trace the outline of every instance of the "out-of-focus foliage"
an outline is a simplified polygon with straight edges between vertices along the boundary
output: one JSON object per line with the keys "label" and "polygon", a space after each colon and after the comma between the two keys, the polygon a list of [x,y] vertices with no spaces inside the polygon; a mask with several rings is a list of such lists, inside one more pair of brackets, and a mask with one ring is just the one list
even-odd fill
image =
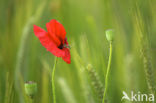
{"label": "out-of-focus foliage", "polygon": [[[57,103],[101,103],[104,85],[105,76],[109,53],[109,43],[106,39],[105,30],[110,29],[115,29],[115,37],[113,43],[113,54],[109,79],[108,92],[106,99],[108,103],[121,103],[122,91],[129,93],[133,91],[137,93],[139,91],[147,94],[152,92],[148,87],[148,85],[153,86],[156,78],[149,74],[156,75],[155,71],[156,63],[156,12],[156,1],[152,0],[0,0],[0,103],[26,103],[28,98],[24,91],[24,82],[29,81],[35,81],[38,85],[38,91],[34,99],[34,103],[52,103],[51,72],[54,60],[54,56],[43,47],[33,33],[33,24],[35,24],[45,29],[46,29],[46,23],[52,19],[56,19],[63,24],[66,30],[69,43],[71,47],[71,64],[67,64],[59,58],[56,68],[55,79],[56,97]],[[130,102],[124,101],[128,103]]]}

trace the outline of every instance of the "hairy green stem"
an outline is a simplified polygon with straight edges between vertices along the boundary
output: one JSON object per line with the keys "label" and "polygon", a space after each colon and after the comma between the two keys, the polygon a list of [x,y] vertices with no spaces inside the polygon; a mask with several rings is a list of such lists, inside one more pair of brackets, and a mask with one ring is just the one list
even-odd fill
{"label": "hairy green stem", "polygon": [[53,68],[52,73],[52,87],[53,99],[53,103],[56,103],[56,99],[55,90],[55,80],[54,82],[55,76],[55,72],[57,60],[57,56],[55,59]]}
{"label": "hairy green stem", "polygon": [[107,90],[108,82],[108,78],[111,65],[112,53],[112,42],[110,42],[110,49],[109,53],[110,51],[109,55],[109,59],[107,69],[105,80],[105,87],[103,97],[103,102],[101,103],[105,103],[105,98]]}

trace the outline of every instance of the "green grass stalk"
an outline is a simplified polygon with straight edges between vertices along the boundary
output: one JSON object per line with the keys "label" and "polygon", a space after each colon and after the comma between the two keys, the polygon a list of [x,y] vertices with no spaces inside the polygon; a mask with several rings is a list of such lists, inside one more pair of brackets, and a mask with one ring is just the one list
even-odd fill
{"label": "green grass stalk", "polygon": [[[32,25],[37,21],[38,21],[41,16],[41,15],[43,12],[45,6],[45,2],[43,2],[38,8],[35,14],[35,15],[30,18],[29,19],[26,24],[23,30],[23,34],[22,35],[20,44],[17,56],[17,58],[15,70],[15,84],[16,90],[19,96],[19,99],[20,103],[26,103],[24,102],[25,98],[23,97],[25,97],[23,91],[23,84],[24,86],[23,77],[21,71],[23,67],[25,59],[26,59],[26,50],[28,49],[29,39],[31,35],[32,29]],[[21,82],[19,83],[19,80]],[[21,84],[22,85],[18,85],[20,84]]]}
{"label": "green grass stalk", "polygon": [[64,78],[60,78],[59,77],[58,82],[60,86],[60,88],[62,92],[66,102],[63,103],[77,103],[77,102],[73,93],[73,92],[67,82]]}
{"label": "green grass stalk", "polygon": [[155,94],[156,93],[155,90],[156,92],[155,83],[154,76],[153,65],[151,59],[150,46],[147,34],[148,33],[150,32],[145,28],[147,28],[145,24],[144,26],[144,24],[140,13],[139,10],[135,16],[136,23],[137,25],[136,24],[136,29],[138,33],[138,35],[139,39],[138,37],[140,43],[140,47],[141,45],[140,49],[142,56],[141,54],[143,61],[144,69],[146,77],[147,84],[149,89],[151,93]]}
{"label": "green grass stalk", "polygon": [[101,81],[100,80],[99,76],[95,70],[95,68],[94,70],[91,64],[88,64],[87,69],[86,70],[90,81],[94,91],[96,92],[94,93],[98,96],[97,100],[98,98],[98,102],[102,102],[103,94],[104,89]]}
{"label": "green grass stalk", "polygon": [[142,43],[141,52],[143,60],[144,68],[147,82],[148,86],[149,89],[151,93],[155,94],[155,84],[153,70],[153,65],[152,64],[150,55],[148,45],[146,44],[147,42],[145,44],[145,39],[144,41],[142,37],[141,42],[142,42],[141,45]]}

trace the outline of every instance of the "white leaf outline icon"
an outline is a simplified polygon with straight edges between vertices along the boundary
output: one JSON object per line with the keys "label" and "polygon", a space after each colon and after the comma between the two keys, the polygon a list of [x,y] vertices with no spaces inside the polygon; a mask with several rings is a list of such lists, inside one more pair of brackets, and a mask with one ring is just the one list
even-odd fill
{"label": "white leaf outline icon", "polygon": [[130,101],[130,99],[125,91],[123,91],[123,95],[124,95],[121,100],[122,101],[124,99],[126,99]]}

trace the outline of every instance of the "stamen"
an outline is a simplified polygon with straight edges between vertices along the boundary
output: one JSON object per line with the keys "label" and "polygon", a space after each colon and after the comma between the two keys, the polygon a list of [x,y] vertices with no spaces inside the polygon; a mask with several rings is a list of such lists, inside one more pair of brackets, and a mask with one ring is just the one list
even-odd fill
{"label": "stamen", "polygon": [[68,45],[64,44],[63,47],[71,49],[72,48]]}

